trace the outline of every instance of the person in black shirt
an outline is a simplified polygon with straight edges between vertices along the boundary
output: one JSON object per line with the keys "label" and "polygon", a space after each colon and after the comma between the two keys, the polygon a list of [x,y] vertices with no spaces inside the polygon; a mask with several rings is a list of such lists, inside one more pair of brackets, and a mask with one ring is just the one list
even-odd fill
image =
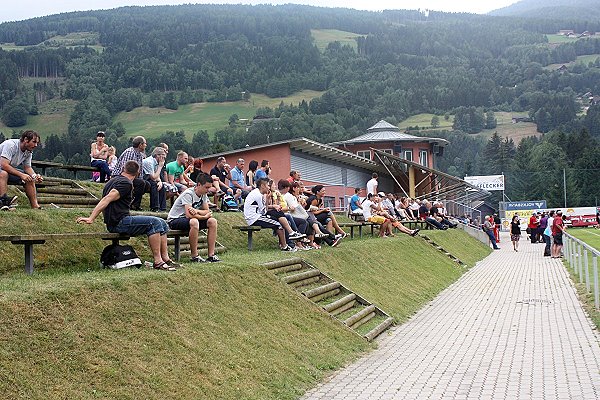
{"label": "person in black shirt", "polygon": [[92,224],[98,215],[103,212],[105,222],[108,232],[126,234],[132,236],[136,236],[144,234],[148,235],[148,242],[153,254],[155,269],[174,271],[179,265],[169,258],[167,247],[167,238],[168,226],[163,219],[150,216],[131,216],[129,211],[132,200],[133,186],[132,181],[137,177],[140,167],[136,161],[131,160],[126,162],[121,175],[114,176],[105,186],[103,192],[103,197],[93,210],[89,217],[78,217],[76,222],[81,223]]}

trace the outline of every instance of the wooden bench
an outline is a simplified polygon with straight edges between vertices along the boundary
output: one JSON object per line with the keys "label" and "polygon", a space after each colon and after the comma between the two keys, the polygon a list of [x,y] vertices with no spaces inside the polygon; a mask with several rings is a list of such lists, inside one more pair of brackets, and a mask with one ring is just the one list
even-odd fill
{"label": "wooden bench", "polygon": [[404,226],[410,229],[413,229],[418,228],[422,230],[435,229],[435,227],[428,222],[426,221],[420,220],[416,221],[412,220],[408,220],[403,221],[400,221]]}
{"label": "wooden bench", "polygon": [[374,228],[378,227],[380,225],[371,223],[371,222],[362,221],[360,222],[342,222],[337,224],[342,228],[350,228],[350,238],[354,239],[354,229],[357,228],[359,233],[359,237],[362,238],[363,234],[363,227],[370,227],[371,229],[371,235],[375,234],[374,233]]}
{"label": "wooden bench", "polygon": [[253,233],[256,232],[260,231],[262,228],[258,226],[251,226],[246,225],[242,226],[232,226],[232,229],[236,229],[242,232],[246,232],[248,237],[248,251],[252,251],[253,247]]}
{"label": "wooden bench", "polygon": [[77,171],[94,172],[98,172],[101,170],[96,167],[81,165],[73,165],[44,161],[32,160],[31,164],[33,167],[40,168],[42,172],[42,175],[46,175],[46,169],[49,168],[61,169],[73,172],[74,179],[77,179]]}
{"label": "wooden bench", "polygon": [[[24,245],[25,265],[24,264],[26,274],[32,274],[34,270],[34,259],[33,246],[37,244],[43,244],[48,240],[90,239],[95,239],[110,240],[113,244],[117,244],[121,241],[125,241],[130,240],[131,236],[114,233],[104,232],[88,233],[70,233],[48,234],[24,235],[0,235],[0,241],[8,241],[16,245]],[[174,259],[179,262],[180,254],[180,237],[189,235],[187,231],[180,231],[172,230],[168,232],[168,237],[174,237]]]}

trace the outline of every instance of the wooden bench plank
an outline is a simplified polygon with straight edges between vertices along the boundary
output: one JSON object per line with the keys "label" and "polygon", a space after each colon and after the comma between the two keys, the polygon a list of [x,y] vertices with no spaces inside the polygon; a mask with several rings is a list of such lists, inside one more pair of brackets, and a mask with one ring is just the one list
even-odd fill
{"label": "wooden bench plank", "polygon": [[247,247],[248,245],[248,251],[252,251],[253,247],[253,232],[256,232],[261,230],[262,228],[258,226],[251,226],[246,225],[242,226],[232,226],[232,229],[236,229],[241,231],[242,232],[247,232],[248,238],[248,242]]}

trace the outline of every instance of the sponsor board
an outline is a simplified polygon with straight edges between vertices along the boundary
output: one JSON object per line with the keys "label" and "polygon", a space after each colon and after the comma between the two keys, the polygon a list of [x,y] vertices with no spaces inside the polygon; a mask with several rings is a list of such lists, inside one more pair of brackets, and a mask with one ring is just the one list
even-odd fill
{"label": "sponsor board", "polygon": [[536,200],[532,201],[525,201],[505,202],[505,211],[519,210],[523,211],[524,210],[537,210],[546,209],[547,205],[546,200]]}
{"label": "sponsor board", "polygon": [[464,179],[466,182],[481,189],[488,191],[501,191],[505,190],[504,175],[490,175],[488,176],[466,176]]}

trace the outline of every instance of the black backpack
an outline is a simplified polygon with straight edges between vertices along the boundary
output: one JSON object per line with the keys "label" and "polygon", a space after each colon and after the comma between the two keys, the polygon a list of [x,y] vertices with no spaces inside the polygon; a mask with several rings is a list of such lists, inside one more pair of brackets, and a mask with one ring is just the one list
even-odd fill
{"label": "black backpack", "polygon": [[143,264],[135,252],[132,246],[128,245],[118,245],[112,244],[105,247],[101,255],[100,260],[101,265],[105,268],[118,269],[135,266],[140,268]]}

